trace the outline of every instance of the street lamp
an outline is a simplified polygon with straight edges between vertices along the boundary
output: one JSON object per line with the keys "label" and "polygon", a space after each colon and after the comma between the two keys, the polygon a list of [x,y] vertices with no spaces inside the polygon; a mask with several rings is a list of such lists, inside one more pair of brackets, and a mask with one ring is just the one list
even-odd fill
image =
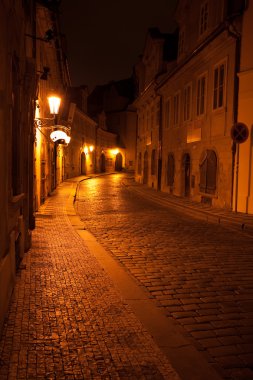
{"label": "street lamp", "polygon": [[50,114],[57,115],[58,115],[59,111],[59,109],[61,102],[61,98],[57,96],[53,95],[48,97],[49,108],[50,110]]}
{"label": "street lamp", "polygon": [[[61,102],[61,98],[55,95],[52,95],[48,97],[49,108],[50,110],[50,114],[54,116],[47,118],[35,117],[35,122],[37,127],[40,128],[47,128],[51,129],[50,137],[53,142],[57,142],[60,144],[68,144],[70,141],[70,127],[65,126],[57,124],[57,115],[59,114],[59,110]],[[48,122],[53,122],[53,125],[47,125]],[[45,123],[43,126],[43,122]]]}

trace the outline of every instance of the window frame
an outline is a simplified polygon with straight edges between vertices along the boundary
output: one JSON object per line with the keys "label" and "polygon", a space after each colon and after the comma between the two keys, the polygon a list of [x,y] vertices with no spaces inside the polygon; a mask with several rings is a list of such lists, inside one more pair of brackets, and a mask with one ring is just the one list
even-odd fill
{"label": "window frame", "polygon": [[179,57],[184,53],[185,49],[185,28],[182,28],[179,33],[178,44],[178,57]]}
{"label": "window frame", "polygon": [[183,91],[183,118],[184,122],[190,121],[191,120],[192,112],[192,83],[190,82],[186,84]]}
{"label": "window frame", "polygon": [[199,26],[199,35],[202,36],[205,34],[208,29],[209,13],[209,4],[208,0],[201,2],[200,9]]}
{"label": "window frame", "polygon": [[[173,124],[174,126],[178,126],[180,121],[180,91],[176,91],[173,97]],[[176,103],[175,101],[176,99]]]}
{"label": "window frame", "polygon": [[164,119],[165,129],[169,129],[171,126],[171,108],[172,110],[171,103],[171,97],[170,97],[165,100],[164,111],[165,109],[164,114]]}
{"label": "window frame", "polygon": [[[196,83],[196,116],[198,117],[202,117],[206,114],[206,110],[207,92],[207,81],[208,77],[207,76],[207,72],[205,72],[198,76]],[[203,91],[202,82],[204,78],[205,82],[204,90]],[[199,85],[200,83],[200,87]]]}
{"label": "window frame", "polygon": [[[226,100],[226,93],[227,73],[227,59],[223,59],[225,60],[219,61],[215,66],[214,64],[213,73],[213,79],[212,98],[212,110],[215,111],[224,108]],[[220,71],[222,66],[224,67],[223,75],[223,79],[222,86],[220,82],[221,73]],[[217,80],[216,82],[215,75],[216,70],[217,72]],[[220,103],[221,98],[222,99],[222,103]],[[222,93],[221,91],[222,88]]]}

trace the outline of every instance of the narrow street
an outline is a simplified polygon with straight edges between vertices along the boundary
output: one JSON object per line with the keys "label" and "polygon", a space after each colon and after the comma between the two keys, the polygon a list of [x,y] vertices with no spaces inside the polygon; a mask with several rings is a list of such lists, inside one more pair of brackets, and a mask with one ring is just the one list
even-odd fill
{"label": "narrow street", "polygon": [[49,379],[80,380],[121,379],[176,380],[180,379],[170,362],[156,344],[150,334],[142,325],[117,290],[110,278],[99,264],[73,226],[70,222],[74,218],[77,229],[81,226],[76,219],[73,207],[73,195],[77,182],[71,180],[60,185],[55,193],[49,197],[36,215],[36,228],[33,235],[33,246],[25,256],[19,270],[9,310],[0,337],[0,380]]}
{"label": "narrow street", "polygon": [[253,379],[253,247],[253,239],[239,231],[234,231],[217,224],[196,219],[161,206],[133,191],[135,186],[127,186],[131,181],[124,180],[124,174],[118,174],[81,181],[77,196],[76,209],[84,223],[84,228],[91,232],[102,245],[128,272],[149,295],[156,305],[166,313],[168,319],[172,319],[182,330],[184,334],[206,358],[224,379]]}

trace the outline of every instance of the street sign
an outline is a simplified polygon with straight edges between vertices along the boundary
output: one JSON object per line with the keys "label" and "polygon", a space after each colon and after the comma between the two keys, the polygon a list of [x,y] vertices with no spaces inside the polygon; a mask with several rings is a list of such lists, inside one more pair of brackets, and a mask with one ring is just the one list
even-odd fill
{"label": "street sign", "polygon": [[231,137],[234,142],[240,144],[240,143],[244,143],[247,139],[249,135],[249,130],[247,126],[243,123],[237,123],[233,125],[231,129]]}

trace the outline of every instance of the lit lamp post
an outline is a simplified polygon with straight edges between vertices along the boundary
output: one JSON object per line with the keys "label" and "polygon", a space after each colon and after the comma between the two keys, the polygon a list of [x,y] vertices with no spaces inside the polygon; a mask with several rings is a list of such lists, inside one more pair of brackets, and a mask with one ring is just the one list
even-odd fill
{"label": "lit lamp post", "polygon": [[61,98],[56,96],[52,96],[48,97],[49,108],[50,110],[50,114],[57,115],[58,115],[59,112],[59,108],[61,103]]}
{"label": "lit lamp post", "polygon": [[[49,104],[50,114],[54,116],[51,118],[45,118],[35,117],[35,119],[37,127],[42,128],[44,127],[52,129],[52,132],[50,133],[50,137],[53,142],[57,142],[60,144],[68,144],[70,141],[70,128],[66,126],[60,125],[57,124],[57,115],[59,114],[59,110],[61,102],[61,98],[55,95],[53,95],[48,97],[48,102]],[[44,121],[54,121],[54,125],[52,126],[45,126],[41,123]]]}
{"label": "lit lamp post", "polygon": [[57,116],[59,112],[60,102],[61,104],[61,98],[60,98],[56,96],[49,96],[48,99],[50,111],[50,113],[54,115],[54,122],[55,120],[54,130],[51,132],[50,137],[53,142],[64,143],[62,144],[67,144],[70,142],[70,138],[69,134],[70,128],[62,125],[57,125]]}

